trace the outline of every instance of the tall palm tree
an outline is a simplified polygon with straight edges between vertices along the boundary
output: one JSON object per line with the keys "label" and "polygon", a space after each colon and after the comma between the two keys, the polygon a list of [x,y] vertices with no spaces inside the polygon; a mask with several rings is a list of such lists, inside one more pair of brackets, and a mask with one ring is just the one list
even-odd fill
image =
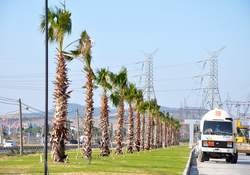
{"label": "tall palm tree", "polygon": [[142,115],[142,120],[141,124],[142,122],[141,131],[141,147],[143,151],[145,148],[145,114],[147,106],[147,102],[142,101],[139,106],[139,111]]}
{"label": "tall palm tree", "polygon": [[163,126],[164,128],[165,116],[163,112],[162,112],[160,112],[160,148],[164,147],[163,146],[164,136],[164,129]]}
{"label": "tall palm tree", "polygon": [[[55,101],[55,112],[50,141],[52,146],[52,157],[55,162],[64,162],[67,156],[65,153],[65,141],[67,138],[68,132],[66,127],[67,115],[67,101],[69,97],[70,92],[68,90],[69,82],[67,76],[66,57],[64,56],[63,45],[65,35],[71,33],[72,24],[71,21],[71,13],[65,9],[61,9],[56,7],[55,9],[52,8],[48,9],[48,20],[49,24],[48,33],[48,37],[49,41],[57,43],[57,60],[56,75],[54,95]],[[45,16],[43,16],[40,25],[41,31],[45,33]]]}
{"label": "tall palm tree", "polygon": [[128,136],[127,152],[129,153],[133,153],[134,137],[134,126],[133,105],[134,102],[137,94],[136,95],[137,91],[135,84],[129,83],[128,86],[125,91],[125,100],[127,101],[128,105]]}
{"label": "tall palm tree", "polygon": [[159,148],[160,146],[160,113],[156,113],[156,120],[155,118],[156,122],[156,148]]}
{"label": "tall palm tree", "polygon": [[154,139],[152,138],[154,133],[153,132],[153,117],[155,109],[155,107],[157,104],[157,103],[155,99],[148,101],[146,106],[147,106],[148,119],[147,124],[147,140],[145,149],[148,150],[152,148]]}
{"label": "tall palm tree", "polygon": [[152,129],[151,133],[152,131],[151,143],[151,147],[154,148],[156,147],[156,145],[155,141],[158,139],[155,137],[159,135],[157,134],[156,133],[156,124],[157,124],[156,120],[157,120],[160,109],[160,106],[157,104],[156,99],[153,104],[152,113],[152,117],[153,115],[152,120]]}
{"label": "tall palm tree", "polygon": [[114,90],[110,97],[111,98],[111,102],[118,108],[117,115],[117,129],[115,138],[116,144],[116,148],[115,153],[118,154],[123,154],[122,149],[122,145],[123,137],[122,133],[124,122],[124,105],[125,91],[127,87],[127,81],[128,83],[127,76],[127,70],[124,68],[122,68],[118,74],[116,74],[110,73],[110,77],[112,85],[112,89],[114,89]]}
{"label": "tall palm tree", "polygon": [[[136,96],[135,99],[136,116],[136,132],[135,147],[136,151],[140,151],[141,143],[141,113],[143,104],[143,91],[141,90],[137,90]],[[145,117],[144,119],[144,124],[145,122]],[[144,131],[145,129],[145,124],[144,126]],[[144,113],[142,114],[143,116],[144,114]]]}
{"label": "tall palm tree", "polygon": [[147,133],[145,134],[147,134],[146,138],[147,136],[146,142],[145,149],[148,150],[151,148],[151,136],[152,120],[151,112],[152,110],[152,101],[147,101],[146,105],[147,117]]}
{"label": "tall palm tree", "polygon": [[174,145],[178,145],[179,143],[179,130],[181,126],[179,121],[175,119],[174,122]]}
{"label": "tall palm tree", "polygon": [[170,116],[168,112],[166,113],[165,114],[166,118],[165,125],[165,147],[168,147],[170,144]]}
{"label": "tall palm tree", "polygon": [[174,137],[173,139],[174,135],[173,137],[173,119],[174,118],[170,117],[170,121],[169,124],[170,122],[169,130],[170,144],[172,147],[173,143]]}
{"label": "tall palm tree", "polygon": [[92,58],[91,53],[92,43],[90,38],[87,32],[83,31],[80,36],[78,44],[75,50],[72,50],[70,54],[67,54],[67,56],[71,56],[75,58],[79,58],[83,60],[84,64],[84,70],[86,74],[86,80],[85,87],[86,91],[85,102],[86,103],[84,121],[84,135],[83,152],[86,159],[90,162],[92,158],[92,149],[91,144],[92,138],[93,122],[93,109],[94,111],[93,105],[94,101],[93,100],[94,74],[92,69],[91,62]]}
{"label": "tall palm tree", "polygon": [[100,86],[102,88],[103,92],[101,99],[101,114],[100,118],[101,136],[101,148],[100,146],[101,151],[100,155],[103,156],[109,156],[110,152],[109,147],[109,132],[108,134],[109,121],[108,117],[109,115],[108,102],[108,98],[107,94],[108,90],[111,90],[111,85],[109,81],[109,71],[108,71],[105,69],[101,69],[97,71],[95,79],[96,80],[96,84]]}

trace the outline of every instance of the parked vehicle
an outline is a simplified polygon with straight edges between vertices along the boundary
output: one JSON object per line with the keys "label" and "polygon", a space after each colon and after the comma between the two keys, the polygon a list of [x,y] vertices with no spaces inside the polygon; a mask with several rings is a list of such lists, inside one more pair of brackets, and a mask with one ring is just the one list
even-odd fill
{"label": "parked vehicle", "polygon": [[236,135],[237,149],[239,153],[246,153],[246,155],[250,155],[250,140],[249,135],[250,121],[248,119],[242,118],[238,118],[240,119],[235,120],[236,126]]}
{"label": "parked vehicle", "polygon": [[210,158],[214,158],[221,159],[225,158],[227,163],[228,162],[233,164],[237,163],[238,157],[238,153],[236,147],[234,131],[234,124],[233,119],[226,111],[219,109],[215,109],[206,113],[203,117],[200,123],[201,138],[199,142],[198,149],[198,160],[202,162],[205,161],[209,161]]}
{"label": "parked vehicle", "polygon": [[11,140],[8,140],[4,142],[3,147],[5,148],[16,147],[17,146],[15,141]]}

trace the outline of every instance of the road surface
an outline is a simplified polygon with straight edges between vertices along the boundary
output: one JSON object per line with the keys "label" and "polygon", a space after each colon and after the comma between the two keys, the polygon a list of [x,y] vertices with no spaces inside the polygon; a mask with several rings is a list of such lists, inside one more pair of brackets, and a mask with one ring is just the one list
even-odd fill
{"label": "road surface", "polygon": [[201,162],[197,161],[196,160],[197,164],[195,162],[194,164],[191,168],[191,175],[250,175],[250,156],[245,156],[245,154],[239,154],[238,161],[238,163],[236,164],[225,163],[225,159],[210,159],[210,161]]}

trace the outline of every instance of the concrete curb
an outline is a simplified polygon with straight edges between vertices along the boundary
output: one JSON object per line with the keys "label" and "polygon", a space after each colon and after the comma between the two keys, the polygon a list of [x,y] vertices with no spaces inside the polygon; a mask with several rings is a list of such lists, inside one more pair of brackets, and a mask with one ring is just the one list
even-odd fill
{"label": "concrete curb", "polygon": [[195,148],[194,146],[190,152],[189,157],[189,158],[187,162],[186,166],[182,174],[183,175],[190,175],[191,164],[192,162],[192,157],[194,156],[194,152]]}

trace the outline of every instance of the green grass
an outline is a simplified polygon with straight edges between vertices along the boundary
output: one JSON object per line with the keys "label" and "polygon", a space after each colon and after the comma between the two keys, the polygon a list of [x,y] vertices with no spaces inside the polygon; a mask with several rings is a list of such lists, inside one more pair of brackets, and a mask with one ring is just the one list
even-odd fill
{"label": "green grass", "polygon": [[[68,163],[53,163],[49,158],[49,170],[50,174],[63,174],[61,173],[70,174],[101,174],[99,175],[108,174],[123,174],[140,175],[144,174],[146,175],[150,174],[159,175],[174,175],[181,174],[185,167],[188,157],[190,149],[186,146],[177,146],[169,148],[147,151],[131,154],[125,154],[121,156],[116,156],[112,154],[110,157],[99,157],[99,150],[95,149],[93,152],[93,158],[91,164],[87,164],[89,163],[81,157],[83,156],[80,153],[78,159],[76,158],[77,152],[76,150],[66,152],[69,156]],[[40,154],[29,154],[31,155],[19,156],[0,156],[0,174],[6,174],[11,173],[16,174],[20,173],[25,174],[36,174],[43,173],[43,163],[40,162]]]}

